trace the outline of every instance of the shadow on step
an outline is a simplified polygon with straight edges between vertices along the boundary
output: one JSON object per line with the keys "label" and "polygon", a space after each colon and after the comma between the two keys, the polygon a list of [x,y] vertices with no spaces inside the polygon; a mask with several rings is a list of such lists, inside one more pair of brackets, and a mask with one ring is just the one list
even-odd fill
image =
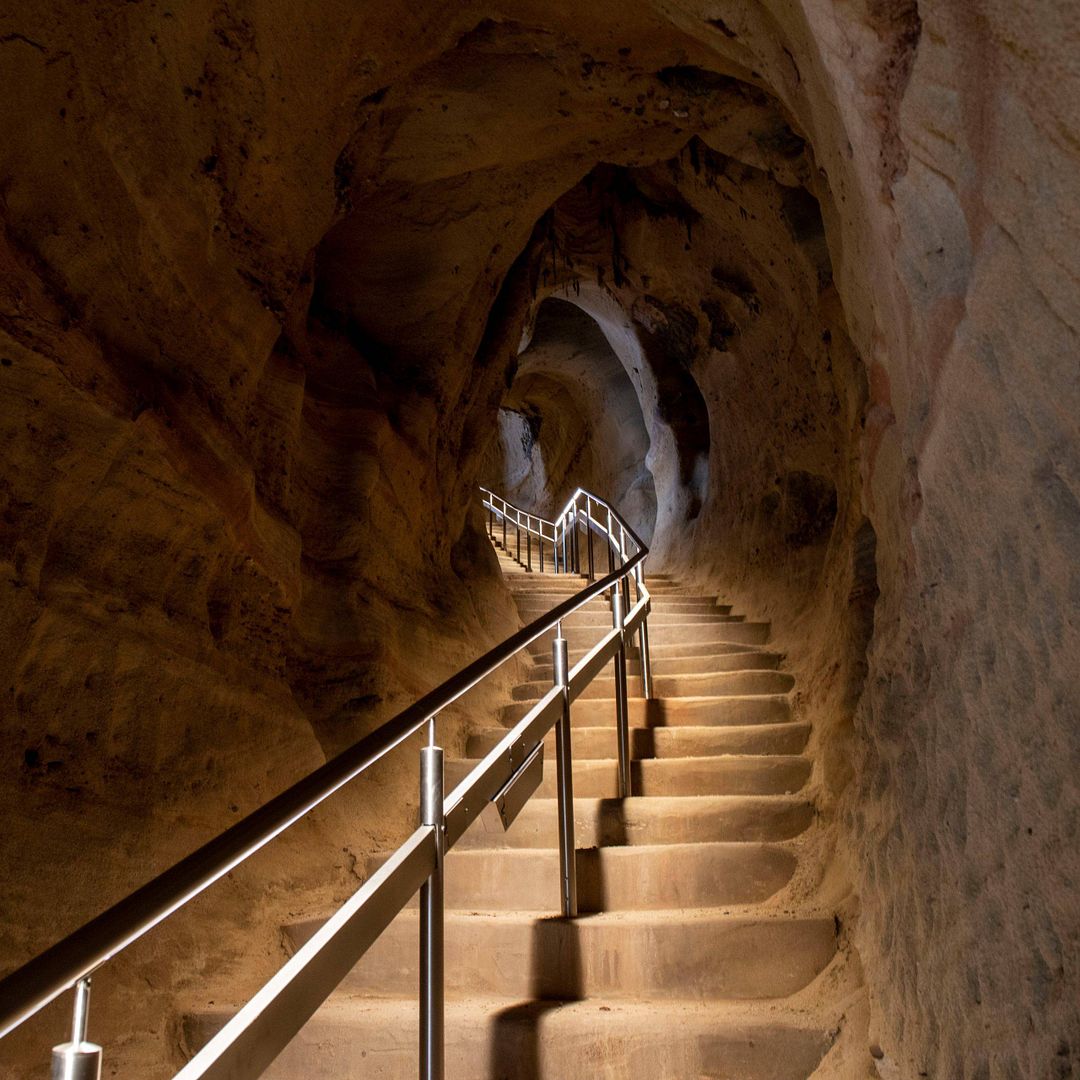
{"label": "shadow on step", "polygon": [[582,1000],[584,984],[578,927],[574,920],[554,917],[535,922],[531,955],[533,1000],[522,1002],[499,1011],[493,1018],[488,1080],[538,1080],[542,1074],[541,1051],[541,1028],[545,1015],[562,1007],[566,1002]]}
{"label": "shadow on step", "polygon": [[597,846],[577,849],[575,853],[576,876],[579,912],[583,914],[594,913],[604,910],[604,898],[606,894],[600,851],[600,847],[623,847],[629,842],[624,799],[599,799],[596,806],[596,829]]}
{"label": "shadow on step", "polygon": [[[568,1002],[583,1000],[584,982],[578,924],[573,920],[554,917],[540,920],[534,925],[531,958],[533,999],[501,1010],[494,1018],[488,1080],[539,1080],[541,1073],[541,1029],[544,1017]],[[579,913],[584,915],[602,911],[605,892],[600,852],[598,848],[577,849],[575,854]],[[624,846],[628,839],[624,799],[598,800],[596,834],[600,846]]]}

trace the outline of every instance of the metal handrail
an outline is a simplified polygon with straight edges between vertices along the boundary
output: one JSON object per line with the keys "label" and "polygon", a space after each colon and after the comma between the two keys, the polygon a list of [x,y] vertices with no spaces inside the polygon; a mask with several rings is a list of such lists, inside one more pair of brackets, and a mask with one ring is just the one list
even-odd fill
{"label": "metal handrail", "polygon": [[[580,488],[554,523],[526,513],[483,488],[484,506],[506,519],[512,512],[515,526],[556,545],[579,527],[583,496],[590,548],[592,531],[604,534],[619,566],[597,579],[484,654],[377,729],[0,982],[0,1039],[69,989],[77,990],[72,1041],[54,1049],[54,1076],[89,1077],[99,1073],[101,1049],[85,1041],[90,977],[98,968],[257,851],[401,743],[428,725],[431,747],[422,767],[427,810],[441,802],[441,812],[425,822],[327,923],[335,932],[318,935],[302,948],[181,1072],[177,1077],[257,1077],[421,885],[422,903],[437,873],[441,888],[441,857],[506,784],[558,720],[558,756],[564,915],[575,915],[569,735],[569,705],[610,659],[615,659],[621,792],[629,795],[629,759],[626,699],[625,640],[637,631],[641,638],[643,673],[648,688],[647,617],[650,605],[642,568],[648,549],[611,506]],[[556,684],[446,799],[442,799],[441,750],[434,746],[434,718],[525,647],[555,628]],[[609,589],[612,595],[614,627],[571,671],[568,666],[561,621]],[[429,1044],[425,1077],[442,1076]],[[622,599],[632,579],[639,597],[632,607]],[[593,504],[609,514],[606,528],[592,513]],[[637,549],[627,556],[627,536]],[[441,925],[441,890],[437,905]]]}

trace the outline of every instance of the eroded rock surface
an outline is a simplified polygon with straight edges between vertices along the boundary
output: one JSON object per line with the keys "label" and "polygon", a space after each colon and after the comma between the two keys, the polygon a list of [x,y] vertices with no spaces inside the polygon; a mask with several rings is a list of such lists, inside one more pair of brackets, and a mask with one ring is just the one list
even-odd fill
{"label": "eroded rock surface", "polygon": [[[1066,1077],[1080,1069],[1077,892],[1080,746],[1075,689],[1080,594],[1078,29],[1072,4],[975,5],[957,0],[758,3],[271,4],[77,5],[56,0],[0,15],[0,260],[0,674],[0,858],[6,886],[0,964],[14,966],[370,728],[514,625],[472,495],[497,451],[498,410],[528,388],[521,342],[550,296],[593,317],[637,395],[656,497],[654,562],[721,589],[783,633],[813,727],[818,803],[834,852],[819,888],[843,909],[845,944],[860,956],[871,1006],[821,1066],[823,1076]],[[240,1000],[278,961],[281,916],[347,890],[357,856],[403,835],[415,805],[415,761],[390,759],[361,787],[114,967],[95,1008],[113,1064],[145,1076],[168,1075],[177,1004],[208,989]],[[3,1048],[18,1075],[34,1075],[62,1029],[61,1009]],[[448,744],[460,746],[469,710],[446,720]]]}

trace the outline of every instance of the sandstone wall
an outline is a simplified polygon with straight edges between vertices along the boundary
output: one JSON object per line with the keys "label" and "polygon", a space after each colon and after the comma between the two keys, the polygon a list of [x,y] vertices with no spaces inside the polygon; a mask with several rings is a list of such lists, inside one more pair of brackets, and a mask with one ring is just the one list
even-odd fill
{"label": "sandstone wall", "polygon": [[[0,675],[5,913],[0,964],[12,966],[362,732],[511,625],[470,498],[489,456],[522,334],[543,297],[555,294],[594,315],[639,395],[657,494],[656,564],[700,577],[777,622],[815,725],[818,797],[836,852],[821,888],[844,897],[845,928],[864,963],[879,1076],[1062,1077],[1079,1068],[1077,704],[1067,680],[1076,665],[1080,516],[1077,211],[1080,80],[1074,5],[915,0],[447,4],[197,3],[181,10],[53,2],[0,15],[0,259],[0,440]],[[157,1076],[175,1005],[211,984],[238,995],[279,958],[274,922],[301,894],[312,909],[353,882],[367,850],[391,842],[409,822],[412,768],[389,763],[363,790],[119,967],[100,1015],[117,1063]],[[334,851],[333,875],[303,854]],[[38,1067],[28,1040],[11,1052]],[[400,821],[372,811],[400,802]],[[41,1022],[43,1046],[61,1021]]]}

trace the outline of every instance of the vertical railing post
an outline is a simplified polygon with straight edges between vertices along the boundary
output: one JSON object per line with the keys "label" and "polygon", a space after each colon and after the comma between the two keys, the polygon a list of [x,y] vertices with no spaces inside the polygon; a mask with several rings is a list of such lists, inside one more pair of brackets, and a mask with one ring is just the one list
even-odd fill
{"label": "vertical railing post", "polygon": [[91,980],[87,976],[76,984],[73,1012],[71,1041],[53,1048],[51,1063],[51,1080],[100,1080],[102,1061],[102,1048],[87,1041],[88,1016]]}
{"label": "vertical railing post", "polygon": [[494,510],[489,505],[489,536],[493,541],[494,537]]}
{"label": "vertical railing post", "polygon": [[560,870],[560,892],[562,915],[568,919],[577,916],[576,861],[570,708],[568,648],[560,623],[553,644],[553,661],[554,685],[562,688],[562,710],[556,725],[556,751]]}
{"label": "vertical railing post", "polygon": [[591,507],[591,502],[587,496],[586,503],[586,514],[585,523],[587,538],[587,556],[588,580],[591,582],[595,580],[594,554]]}
{"label": "vertical railing post", "polygon": [[[624,615],[629,612],[631,606],[630,577],[627,575],[623,577],[621,584],[623,591],[623,609]],[[625,564],[627,558],[626,545],[626,538],[625,527],[620,524],[620,542],[619,546],[621,563],[619,565]]]}
{"label": "vertical railing post", "polygon": [[613,624],[620,634],[619,646],[613,660],[614,666],[619,792],[619,798],[628,798],[631,794],[630,746],[627,690],[625,641],[622,635],[624,624],[624,613],[621,583],[617,583],[612,593]]}
{"label": "vertical railing post", "polygon": [[539,571],[542,575],[544,572],[544,545],[543,522],[541,519],[538,526]]}
{"label": "vertical railing post", "polygon": [[516,547],[515,558],[520,564],[521,558],[521,529],[519,516],[517,516],[515,521],[516,539]]}
{"label": "vertical railing post", "polygon": [[505,505],[501,514],[502,536],[502,546],[505,552],[508,554],[507,540],[507,523],[505,509]]}
{"label": "vertical railing post", "polygon": [[527,567],[528,571],[532,572],[532,546],[531,539],[532,535],[531,528],[531,516],[527,515],[526,520],[526,533],[527,555]]}
{"label": "vertical railing post", "polygon": [[612,512],[608,507],[607,518],[607,525],[608,541],[607,545],[608,553],[608,564],[609,574],[615,571],[615,561],[614,538]]}
{"label": "vertical railing post", "polygon": [[[643,696],[647,700],[652,697],[651,661],[648,632],[648,614],[640,622],[639,641],[643,688]],[[643,563],[639,563],[636,569],[639,600],[643,594],[644,582]]]}
{"label": "vertical railing post", "polygon": [[429,744],[421,750],[420,787],[420,808],[421,824],[435,826],[437,864],[420,890],[420,928],[419,937],[420,957],[419,1080],[444,1080],[444,895],[443,866],[445,839],[443,749],[435,745],[435,725],[433,717],[429,722]]}

